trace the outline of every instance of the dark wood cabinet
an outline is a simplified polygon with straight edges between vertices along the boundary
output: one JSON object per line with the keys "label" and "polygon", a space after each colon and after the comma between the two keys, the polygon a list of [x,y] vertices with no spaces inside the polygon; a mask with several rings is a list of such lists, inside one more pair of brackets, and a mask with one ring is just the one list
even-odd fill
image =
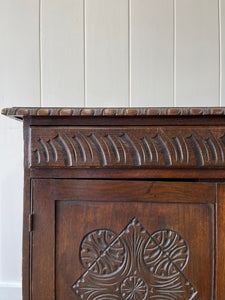
{"label": "dark wood cabinet", "polygon": [[225,117],[223,108],[139,109],[13,108],[1,111],[7,115],[24,121],[25,168],[24,207],[23,256],[23,300],[74,300],[78,299],[91,300],[143,300],[147,299],[166,300],[224,300],[225,288],[224,282],[225,274],[225,179]]}

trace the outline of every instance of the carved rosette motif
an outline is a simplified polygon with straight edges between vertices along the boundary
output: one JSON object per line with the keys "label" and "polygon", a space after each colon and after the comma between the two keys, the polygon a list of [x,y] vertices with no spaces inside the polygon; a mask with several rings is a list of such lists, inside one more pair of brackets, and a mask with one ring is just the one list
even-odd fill
{"label": "carved rosette motif", "polygon": [[78,299],[91,300],[122,300],[138,300],[153,299],[160,300],[164,299],[183,300],[189,300],[193,299],[197,292],[191,283],[185,276],[182,271],[188,262],[189,252],[187,244],[183,238],[176,232],[172,230],[161,230],[151,234],[147,232],[137,218],[134,218],[118,236],[112,231],[103,229],[94,231],[86,235],[83,240],[80,247],[80,259],[81,263],[86,270],[82,276],[75,282],[72,288]]}

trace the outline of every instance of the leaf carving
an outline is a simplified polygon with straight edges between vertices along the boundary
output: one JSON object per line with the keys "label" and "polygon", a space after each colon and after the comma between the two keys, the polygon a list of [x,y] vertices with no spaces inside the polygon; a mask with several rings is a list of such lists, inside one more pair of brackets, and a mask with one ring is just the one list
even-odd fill
{"label": "leaf carving", "polygon": [[201,129],[183,129],[157,128],[152,127],[139,131],[134,129],[126,128],[123,130],[117,128],[109,129],[82,129],[64,128],[50,129],[45,137],[39,137],[43,133],[37,128],[32,128],[32,133],[31,166],[34,167],[80,167],[98,167],[105,168],[118,167],[122,168],[127,167],[169,168],[210,167],[224,167],[225,137],[224,133],[213,132],[213,129],[209,130]]}
{"label": "leaf carving", "polygon": [[184,275],[182,271],[188,262],[189,252],[187,244],[183,238],[176,232],[172,230],[162,230],[149,234],[137,218],[133,218],[130,222],[119,235],[107,229],[98,229],[87,234],[81,242],[80,251],[80,257],[81,263],[85,269],[84,274],[76,281],[72,287],[75,294],[80,299],[87,300],[91,300],[102,299],[100,300],[113,299],[133,300],[158,299],[189,300],[193,299],[197,292],[191,283]]}

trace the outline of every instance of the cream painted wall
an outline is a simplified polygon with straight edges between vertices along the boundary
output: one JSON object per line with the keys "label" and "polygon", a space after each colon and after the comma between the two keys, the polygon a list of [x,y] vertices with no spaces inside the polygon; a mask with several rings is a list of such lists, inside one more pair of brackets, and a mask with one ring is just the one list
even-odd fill
{"label": "cream painted wall", "polygon": [[[0,0],[0,107],[21,106],[213,106],[225,105],[225,50],[225,0]],[[22,220],[23,162],[22,123],[0,117],[0,263],[0,300],[21,300],[21,258]]]}

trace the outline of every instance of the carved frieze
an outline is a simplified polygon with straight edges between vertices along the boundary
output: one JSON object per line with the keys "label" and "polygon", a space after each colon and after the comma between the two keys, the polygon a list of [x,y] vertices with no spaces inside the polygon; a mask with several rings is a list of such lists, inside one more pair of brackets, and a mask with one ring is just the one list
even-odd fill
{"label": "carved frieze", "polygon": [[31,131],[31,143],[30,166],[35,167],[136,167],[164,168],[213,167],[224,167],[225,163],[224,159],[225,153],[225,132],[223,127],[217,128],[213,127],[205,129],[204,127],[179,127],[169,126],[167,127],[141,126],[137,128],[127,127],[123,128],[111,127],[99,127],[95,128],[87,127],[63,127],[42,129],[34,127]]}

